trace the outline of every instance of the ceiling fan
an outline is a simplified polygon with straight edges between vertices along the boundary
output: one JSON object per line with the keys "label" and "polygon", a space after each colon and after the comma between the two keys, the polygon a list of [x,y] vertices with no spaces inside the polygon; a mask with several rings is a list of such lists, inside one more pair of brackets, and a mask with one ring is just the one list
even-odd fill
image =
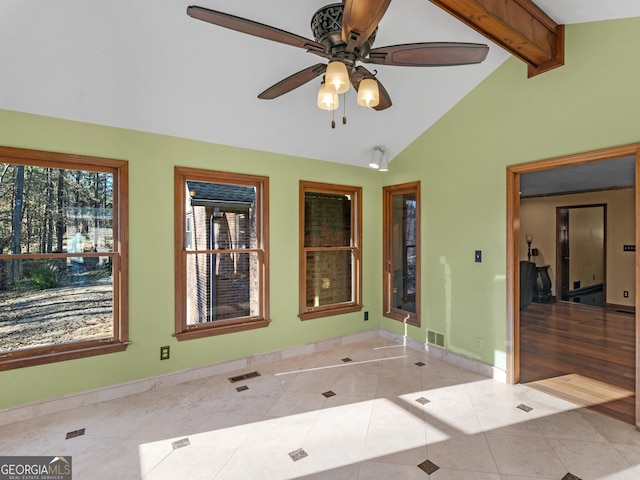
{"label": "ceiling fan", "polygon": [[327,110],[334,110],[338,105],[338,94],[348,91],[350,82],[358,93],[358,104],[380,111],[392,106],[391,98],[383,86],[369,70],[357,63],[397,66],[413,66],[422,67],[451,66],[481,63],[488,55],[488,46],[483,44],[452,42],[428,42],[403,44],[372,48],[379,23],[392,0],[343,0],[343,2],[327,5],[316,12],[312,17],[311,26],[315,40],[311,40],[283,30],[247,19],[197,6],[188,6],[187,15],[203,21],[258,37],[304,49],[309,52],[329,60],[328,64],[318,63],[302,70],[276,83],[258,95],[259,99],[274,99],[299,87],[319,76],[325,74],[318,97],[318,107]]}

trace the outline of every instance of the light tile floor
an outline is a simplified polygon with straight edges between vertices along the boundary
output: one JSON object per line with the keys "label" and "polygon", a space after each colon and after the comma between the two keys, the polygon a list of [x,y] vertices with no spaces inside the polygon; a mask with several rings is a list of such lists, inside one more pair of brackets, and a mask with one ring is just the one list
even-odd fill
{"label": "light tile floor", "polygon": [[[167,480],[312,479],[350,480],[397,479],[433,480],[630,479],[640,479],[640,435],[634,427],[520,385],[510,387],[380,338],[369,340],[258,366],[261,376],[232,384],[227,378],[249,372],[241,371],[177,385],[0,427],[0,455],[72,455],[74,480],[131,479]],[[84,428],[86,434],[66,440],[66,433]]]}

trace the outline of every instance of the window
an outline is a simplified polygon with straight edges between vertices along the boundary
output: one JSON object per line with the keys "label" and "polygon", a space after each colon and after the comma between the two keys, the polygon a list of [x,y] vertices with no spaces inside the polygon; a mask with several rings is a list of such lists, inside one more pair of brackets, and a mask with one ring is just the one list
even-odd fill
{"label": "window", "polygon": [[300,316],[303,320],[357,311],[361,310],[361,188],[308,182],[302,181],[300,185]]}
{"label": "window", "polygon": [[175,167],[176,309],[176,336],[178,341],[263,327],[268,325],[267,283],[268,279],[268,177],[263,177],[195,169]]}
{"label": "window", "polygon": [[0,147],[0,370],[4,370],[126,350],[128,343],[127,296],[127,162],[100,158]]}
{"label": "window", "polygon": [[383,212],[384,292],[383,304],[384,308],[384,315],[416,326],[420,326],[420,261],[419,182],[384,187],[383,192],[384,208]]}

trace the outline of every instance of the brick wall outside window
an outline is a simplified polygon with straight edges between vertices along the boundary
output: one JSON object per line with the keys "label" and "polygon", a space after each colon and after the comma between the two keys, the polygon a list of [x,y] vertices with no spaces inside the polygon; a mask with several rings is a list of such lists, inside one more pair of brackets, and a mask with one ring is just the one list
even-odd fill
{"label": "brick wall outside window", "polygon": [[176,167],[175,197],[178,216],[176,220],[176,337],[181,340],[264,327],[269,324],[266,292],[268,256],[266,247],[268,242],[268,178],[248,175]]}
{"label": "brick wall outside window", "polygon": [[301,182],[301,235],[303,239],[300,254],[301,262],[300,285],[301,290],[300,307],[300,317],[305,319],[357,310],[361,308],[360,301],[361,282],[360,273],[360,188],[305,182]]}
{"label": "brick wall outside window", "polygon": [[[305,247],[337,247],[350,246],[351,240],[351,200],[348,196],[314,192],[306,192],[305,197]],[[311,307],[352,301],[352,264],[351,251],[315,251],[307,253],[306,307]]]}

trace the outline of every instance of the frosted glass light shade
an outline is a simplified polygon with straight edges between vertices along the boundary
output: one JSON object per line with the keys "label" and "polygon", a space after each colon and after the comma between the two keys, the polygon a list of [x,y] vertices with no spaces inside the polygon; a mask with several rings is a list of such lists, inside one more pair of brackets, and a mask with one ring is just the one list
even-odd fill
{"label": "frosted glass light shade", "polygon": [[334,91],[329,88],[326,83],[322,83],[318,92],[317,102],[317,106],[321,109],[330,111],[337,109],[339,105],[338,94]]}
{"label": "frosted glass light shade", "polygon": [[344,93],[349,90],[349,76],[345,64],[339,61],[330,61],[325,74],[325,83],[338,94]]}
{"label": "frosted glass light shade", "polygon": [[366,107],[376,107],[379,103],[379,92],[378,85],[376,80],[371,78],[364,78],[360,83],[358,91],[357,100],[358,105]]}

